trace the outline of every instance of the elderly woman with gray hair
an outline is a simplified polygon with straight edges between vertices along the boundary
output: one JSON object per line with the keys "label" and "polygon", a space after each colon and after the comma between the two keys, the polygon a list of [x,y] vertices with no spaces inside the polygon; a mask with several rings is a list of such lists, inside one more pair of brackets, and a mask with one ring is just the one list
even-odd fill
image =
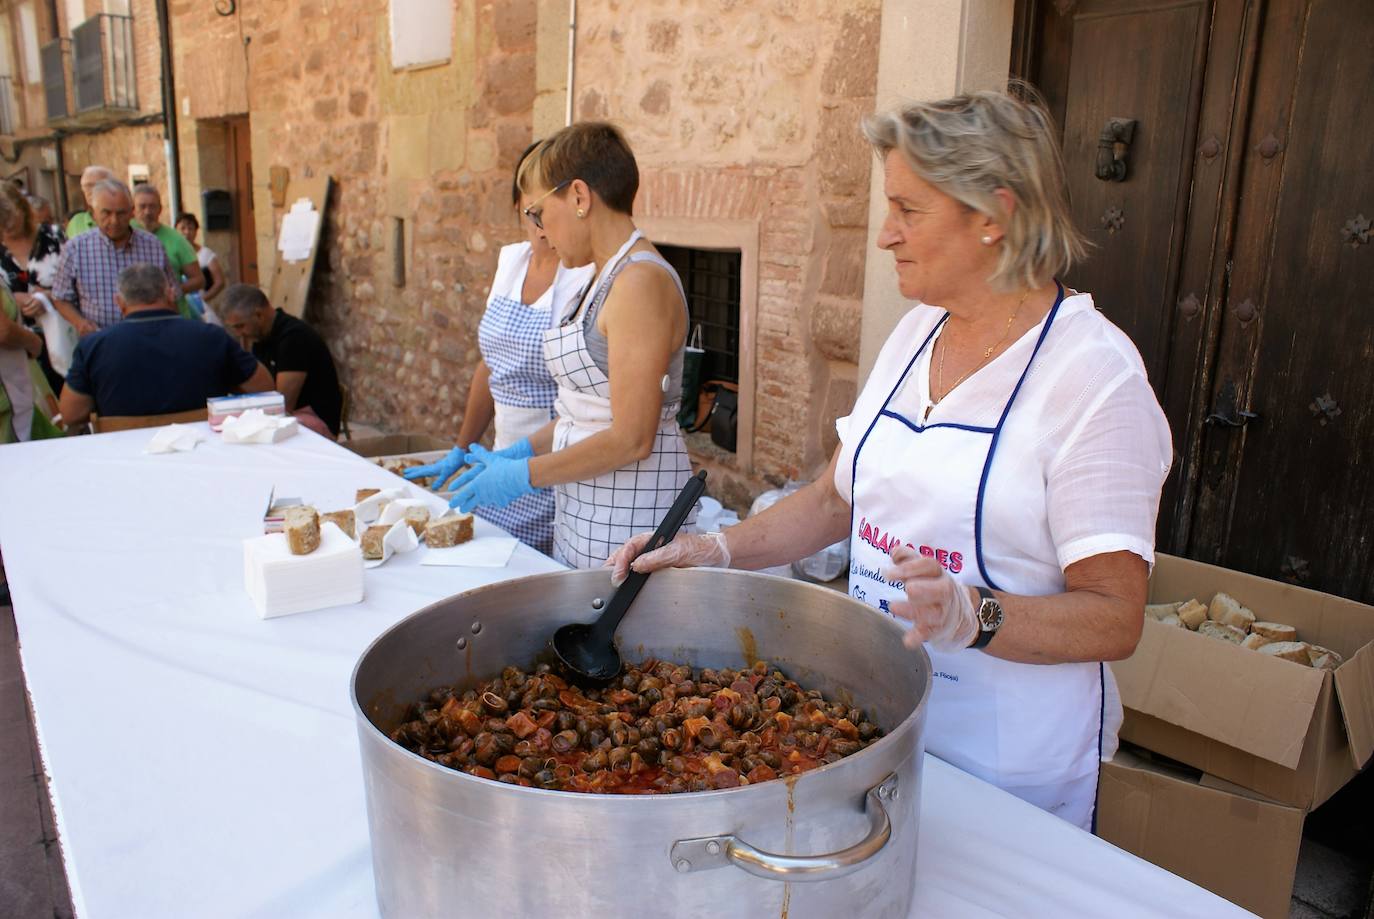
{"label": "elderly woman with gray hair", "polygon": [[1082,257],[1085,248],[1069,217],[1062,163],[1050,118],[1039,103],[1002,92],[982,92],[902,108],[868,118],[863,130],[882,162],[888,210],[877,244],[894,255],[898,288],[914,305],[886,341],[850,416],[836,421],[841,441],[825,476],[725,534],[690,535],[636,559],[648,536],[635,536],[610,559],[617,576],[669,566],[703,565],[760,568],[785,563],[847,536],[851,547],[850,594],[907,625],[907,646],[927,645],[935,670],[925,744],[931,753],[1085,829],[1092,827],[1099,763],[1114,753],[1122,706],[1106,661],[1129,657],[1139,640],[1160,490],[1171,461],[1171,438],[1136,347],[1095,308],[1091,295],[1069,290],[1057,279]]}

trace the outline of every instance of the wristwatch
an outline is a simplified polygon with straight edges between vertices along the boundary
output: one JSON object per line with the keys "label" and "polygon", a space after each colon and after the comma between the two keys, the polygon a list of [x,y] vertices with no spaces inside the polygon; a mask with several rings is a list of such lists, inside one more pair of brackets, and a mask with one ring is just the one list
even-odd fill
{"label": "wristwatch", "polygon": [[976,615],[979,625],[979,630],[969,648],[975,650],[981,649],[987,646],[991,641],[1004,622],[1004,609],[991,590],[978,585],[976,589],[981,599]]}

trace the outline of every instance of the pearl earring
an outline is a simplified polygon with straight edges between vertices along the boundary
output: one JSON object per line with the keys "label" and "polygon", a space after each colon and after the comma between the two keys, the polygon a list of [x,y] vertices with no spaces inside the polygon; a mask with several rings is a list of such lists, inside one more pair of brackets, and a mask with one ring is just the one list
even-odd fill
{"label": "pearl earring", "polygon": [[993,237],[990,235],[985,235],[981,237],[981,241],[985,246],[992,245],[994,241]]}
{"label": "pearl earring", "polygon": [[579,218],[585,218],[585,213],[584,209],[578,208],[575,215]]}

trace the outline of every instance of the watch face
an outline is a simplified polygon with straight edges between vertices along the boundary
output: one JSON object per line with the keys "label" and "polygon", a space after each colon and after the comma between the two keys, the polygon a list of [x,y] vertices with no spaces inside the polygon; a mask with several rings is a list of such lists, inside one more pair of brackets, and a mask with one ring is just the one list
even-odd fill
{"label": "watch face", "polygon": [[980,605],[978,615],[981,631],[995,631],[1002,625],[1004,616],[1000,603],[994,599],[985,598]]}

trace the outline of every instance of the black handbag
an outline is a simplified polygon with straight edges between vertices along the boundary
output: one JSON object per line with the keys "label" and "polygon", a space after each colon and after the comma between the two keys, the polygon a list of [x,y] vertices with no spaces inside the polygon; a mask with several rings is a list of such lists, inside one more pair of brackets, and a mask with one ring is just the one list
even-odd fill
{"label": "black handbag", "polygon": [[731,389],[722,384],[717,390],[711,412],[710,436],[714,444],[732,453],[736,451],[737,439],[738,391],[731,383]]}

